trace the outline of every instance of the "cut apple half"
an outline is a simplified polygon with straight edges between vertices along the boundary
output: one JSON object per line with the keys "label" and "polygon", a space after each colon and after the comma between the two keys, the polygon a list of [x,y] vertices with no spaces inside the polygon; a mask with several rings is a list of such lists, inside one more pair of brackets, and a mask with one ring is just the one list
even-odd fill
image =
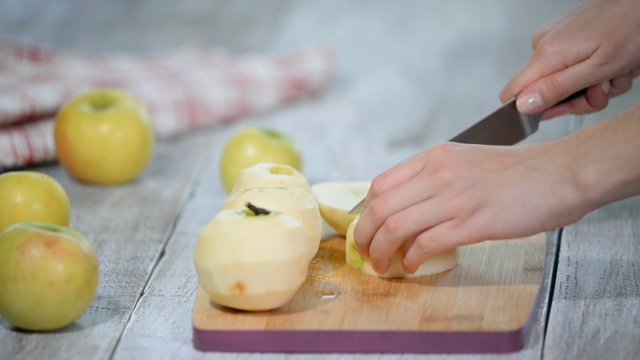
{"label": "cut apple half", "polygon": [[325,221],[329,225],[341,235],[346,236],[347,230],[349,226],[355,218],[357,214],[349,214],[349,211],[360,201],[365,197],[369,189],[371,183],[363,181],[349,181],[345,182],[325,182],[314,184],[311,188],[311,192],[319,206],[320,214]]}
{"label": "cut apple half", "polygon": [[358,251],[354,239],[353,233],[359,217],[357,216],[349,226],[346,237],[346,262],[358,270],[368,275],[383,278],[413,278],[428,275],[432,275],[453,269],[458,264],[458,249],[456,248],[432,257],[420,266],[417,271],[412,274],[406,272],[403,267],[402,263],[404,246],[394,253],[391,260],[391,264],[387,272],[383,274],[378,274],[374,269],[371,263],[370,259],[363,257]]}

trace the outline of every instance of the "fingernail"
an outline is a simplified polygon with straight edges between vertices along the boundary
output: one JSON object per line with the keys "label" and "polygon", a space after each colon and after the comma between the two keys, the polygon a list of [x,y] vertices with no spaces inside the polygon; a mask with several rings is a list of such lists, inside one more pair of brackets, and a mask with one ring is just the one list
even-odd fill
{"label": "fingernail", "polygon": [[610,91],[610,82],[608,81],[606,81],[601,84],[601,86],[603,91],[605,95],[608,95]]}
{"label": "fingernail", "polygon": [[516,105],[519,111],[523,113],[534,113],[542,110],[543,104],[542,98],[539,93],[535,92],[519,95],[516,101]]}
{"label": "fingernail", "polygon": [[374,269],[377,273],[382,275],[383,274],[387,271],[389,266],[388,262],[385,261],[381,263],[372,263]]}

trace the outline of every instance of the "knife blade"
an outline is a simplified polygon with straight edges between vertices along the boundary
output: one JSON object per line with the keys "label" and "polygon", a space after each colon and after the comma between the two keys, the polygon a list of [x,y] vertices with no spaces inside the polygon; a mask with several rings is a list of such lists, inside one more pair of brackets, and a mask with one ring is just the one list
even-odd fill
{"label": "knife blade", "polygon": [[[454,137],[448,140],[452,142],[472,144],[495,145],[502,145],[504,146],[513,145],[525,139],[537,131],[543,112],[529,115],[520,113],[517,109],[516,104],[516,100],[514,99]],[[349,211],[349,214],[359,214],[363,208],[366,198],[364,198]],[[586,94],[586,88],[572,95],[557,104],[568,102]]]}

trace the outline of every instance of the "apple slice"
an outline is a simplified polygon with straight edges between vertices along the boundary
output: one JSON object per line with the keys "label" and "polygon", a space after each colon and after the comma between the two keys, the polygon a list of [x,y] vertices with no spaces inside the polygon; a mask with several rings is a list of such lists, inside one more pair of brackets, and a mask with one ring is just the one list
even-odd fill
{"label": "apple slice", "polygon": [[361,200],[366,196],[371,183],[362,181],[352,181],[348,182],[326,182],[314,184],[311,188],[312,193],[319,206],[320,213],[323,219],[335,230],[340,234],[345,236],[348,228],[355,218],[357,214],[349,214],[349,211]]}
{"label": "apple slice", "polygon": [[212,301],[220,305],[245,311],[265,311],[280,307],[289,301],[301,286],[306,278],[309,262],[309,246],[301,223],[291,216],[281,212],[266,210],[249,204],[247,208],[221,210],[201,232],[195,249],[194,262],[200,285],[207,293]]}
{"label": "apple slice", "polygon": [[230,193],[231,195],[241,189],[257,187],[280,187],[299,188],[311,194],[309,182],[303,174],[291,166],[266,162],[261,162],[246,169],[240,174]]}
{"label": "apple slice", "polygon": [[402,247],[393,254],[390,267],[385,274],[378,274],[373,267],[370,260],[361,256],[357,249],[354,239],[353,233],[359,217],[358,215],[355,220],[349,226],[346,237],[346,262],[360,271],[368,275],[384,278],[411,278],[437,274],[454,268],[458,262],[458,249],[456,248],[447,252],[434,256],[421,265],[415,273],[411,274],[404,271],[402,264],[403,253],[405,249]]}
{"label": "apple slice", "polygon": [[309,260],[311,260],[318,250],[322,234],[322,220],[317,203],[310,194],[298,188],[272,187],[257,187],[241,189],[235,192],[224,202],[223,209],[239,208],[244,207],[247,202],[254,203],[269,209],[283,212],[294,217],[302,223],[305,234],[310,244],[310,255]]}

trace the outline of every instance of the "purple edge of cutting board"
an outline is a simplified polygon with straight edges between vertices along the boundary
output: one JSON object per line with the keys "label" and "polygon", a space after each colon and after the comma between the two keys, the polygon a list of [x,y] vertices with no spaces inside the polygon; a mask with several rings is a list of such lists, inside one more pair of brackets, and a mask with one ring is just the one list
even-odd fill
{"label": "purple edge of cutting board", "polygon": [[[212,352],[237,352],[320,353],[508,353],[522,350],[530,338],[536,321],[542,310],[544,300],[543,285],[553,264],[547,257],[536,299],[528,318],[523,327],[515,330],[502,332],[462,332],[412,331],[358,330],[354,331],[332,330],[206,330],[193,327],[193,343],[196,350]],[[554,256],[554,253],[547,250],[546,257]]]}

